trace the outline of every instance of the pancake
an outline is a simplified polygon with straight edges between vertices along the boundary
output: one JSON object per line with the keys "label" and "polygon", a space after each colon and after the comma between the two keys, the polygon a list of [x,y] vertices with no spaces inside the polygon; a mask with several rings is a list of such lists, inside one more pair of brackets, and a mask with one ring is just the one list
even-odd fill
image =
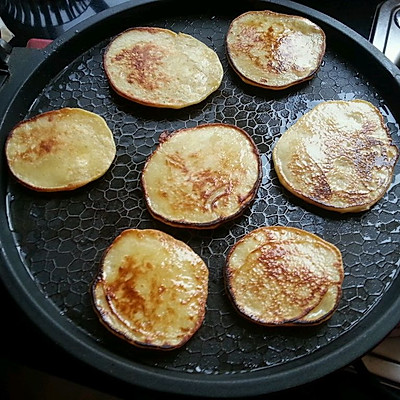
{"label": "pancake", "polygon": [[342,213],[366,211],[384,196],[393,178],[394,169],[399,153],[390,136],[382,115],[378,109],[370,103],[362,100],[344,101],[324,101],[303,116],[283,134],[274,147],[273,152],[273,160],[276,172],[282,185],[288,190],[305,201],[322,208]]}
{"label": "pancake", "polygon": [[204,318],[208,291],[208,268],[200,257],[186,244],[161,231],[149,229],[127,229],[116,238],[106,251],[103,257],[100,270],[93,286],[94,305],[102,323],[114,334],[132,344],[139,347],[158,350],[171,350],[182,346],[192,337],[202,324]]}
{"label": "pancake", "polygon": [[261,165],[258,150],[250,136],[243,130],[234,125],[218,124],[206,124],[191,128],[179,130],[170,134],[166,133],[161,135],[159,145],[148,159],[143,170],[141,180],[147,207],[153,217],[169,225],[196,229],[215,228],[221,224],[239,216],[255,197],[261,179]]}
{"label": "pancake", "polygon": [[214,51],[202,42],[192,36],[182,33],[176,33],[170,30],[156,27],[136,27],[123,32],[112,40],[106,50],[104,57],[104,68],[109,81],[113,89],[120,95],[128,99],[148,106],[178,109],[199,103],[220,87],[223,74],[222,66],[218,56]]}
{"label": "pancake", "polygon": [[340,299],[344,273],[341,253],[337,247],[316,235],[303,230],[291,227],[275,226],[257,228],[246,235],[233,246],[228,255],[224,272],[225,281],[228,294],[233,304],[240,315],[258,324],[266,326],[277,326],[298,324],[305,325],[314,325],[328,319],[337,307]]}
{"label": "pancake", "polygon": [[116,155],[116,148],[113,136],[104,119],[97,114],[77,108],[62,108],[62,109],[46,112],[21,122],[15,126],[7,138],[5,147],[6,157],[10,171],[19,182],[33,190],[48,192],[73,190],[99,178],[108,170]]}
{"label": "pancake", "polygon": [[226,46],[229,61],[234,70],[245,83],[269,89],[280,90],[312,78],[320,66],[326,49],[326,39],[324,31],[314,23],[303,17],[266,11],[250,11],[240,15],[231,22],[226,38]]}

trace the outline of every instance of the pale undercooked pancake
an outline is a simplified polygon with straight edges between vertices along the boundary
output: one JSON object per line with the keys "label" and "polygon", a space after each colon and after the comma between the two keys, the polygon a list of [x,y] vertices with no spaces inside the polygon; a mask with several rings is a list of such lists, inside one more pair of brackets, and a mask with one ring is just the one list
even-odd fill
{"label": "pale undercooked pancake", "polygon": [[169,350],[180,347],[188,341],[200,327],[204,319],[208,290],[208,268],[200,257],[186,244],[161,231],[149,229],[129,229],[124,231],[117,237],[106,251],[103,257],[99,274],[93,285],[94,306],[103,324],[113,333],[136,346],[152,349]]}
{"label": "pale undercooked pancake", "polygon": [[116,155],[116,148],[113,136],[104,119],[97,114],[77,108],[62,108],[62,109],[46,112],[21,122],[14,127],[7,139],[5,149],[7,161],[11,172],[22,184],[34,190],[47,192],[68,190],[72,190],[82,186],[102,176],[109,168]]}
{"label": "pale undercooked pancake", "polygon": [[166,133],[161,135],[159,145],[147,161],[142,172],[142,185],[147,206],[154,217],[169,225],[201,229],[206,228],[213,228],[240,215],[253,199],[259,186],[261,175],[260,157],[256,146],[250,136],[243,130],[235,126],[215,123],[202,125],[192,128],[179,130],[170,134]]}
{"label": "pale undercooked pancake", "polygon": [[286,131],[277,142],[273,150],[273,160],[278,177],[283,186],[295,195],[308,202],[322,208],[340,212],[358,212],[366,210],[383,197],[392,180],[399,151],[392,141],[382,115],[378,109],[370,103],[362,100],[351,101],[330,101],[321,103],[308,112]]}
{"label": "pale undercooked pancake", "polygon": [[228,294],[239,314],[256,323],[267,326],[298,325],[314,325],[322,322],[330,318],[337,307],[341,296],[344,273],[341,253],[337,247],[316,235],[303,230],[291,227],[275,226],[257,228],[243,237],[232,248],[227,257],[224,275]]}
{"label": "pale undercooked pancake", "polygon": [[216,52],[194,37],[183,33],[176,33],[167,29],[155,27],[136,27],[123,32],[113,39],[106,50],[104,57],[104,68],[109,81],[114,90],[122,96],[134,101],[148,106],[178,109],[201,102],[220,86],[223,74],[222,65]]}
{"label": "pale undercooked pancake", "polygon": [[324,31],[314,23],[303,17],[266,11],[250,11],[240,15],[232,21],[227,34],[226,41],[228,58],[232,67],[242,80],[249,84],[270,89],[284,89],[290,86],[312,78],[320,66],[325,53],[326,39]]}

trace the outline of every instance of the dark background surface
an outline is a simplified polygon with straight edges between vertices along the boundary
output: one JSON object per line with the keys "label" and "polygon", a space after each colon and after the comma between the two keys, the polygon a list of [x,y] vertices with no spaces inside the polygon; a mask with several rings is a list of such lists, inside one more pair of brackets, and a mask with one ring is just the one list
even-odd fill
{"label": "dark background surface", "polygon": [[[164,398],[165,394],[151,391],[125,384],[87,365],[68,354],[46,336],[28,319],[9,295],[4,285],[0,282],[0,291],[2,330],[2,345],[0,355],[0,399],[107,399],[118,398],[123,399],[143,397],[148,398]],[[360,360],[356,360],[351,368],[344,368],[309,384],[282,392],[261,396],[255,398],[281,399],[290,396],[303,396],[309,399],[316,399],[326,395],[340,399],[375,399],[396,398],[397,394],[389,393],[378,383],[375,377],[366,372]],[[318,0],[298,1],[297,2],[318,10],[338,20],[356,31],[366,38],[369,38],[375,12],[380,2],[375,0]],[[16,36],[11,43],[15,46],[24,46],[29,38],[36,37],[52,39],[63,32],[63,28],[71,28],[75,22],[79,22],[84,18],[111,5],[123,3],[123,1],[108,1],[92,0],[86,10],[72,21],[49,29],[24,27],[4,12],[6,0],[0,8],[0,15]],[[183,399],[188,397],[173,395],[174,399]]]}

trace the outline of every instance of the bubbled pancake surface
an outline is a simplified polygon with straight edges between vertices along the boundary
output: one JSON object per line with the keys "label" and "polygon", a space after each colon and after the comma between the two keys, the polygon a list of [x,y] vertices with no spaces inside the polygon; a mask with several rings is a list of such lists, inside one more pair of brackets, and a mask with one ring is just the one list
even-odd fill
{"label": "bubbled pancake surface", "polygon": [[78,108],[64,108],[39,114],[16,125],[8,136],[6,143],[6,155],[8,164],[13,175],[23,184],[34,190],[48,192],[70,190],[78,188],[102,176],[109,168],[116,155],[116,148],[113,135],[106,122],[102,117],[94,113]]}
{"label": "bubbled pancake surface", "polygon": [[128,229],[121,233],[108,248],[102,260],[100,271],[93,288],[94,304],[101,320],[111,331],[136,346],[157,349],[169,350],[180,347],[190,339],[203,322],[208,290],[208,269],[203,260],[186,244],[161,231],[149,229],[140,230]]}
{"label": "bubbled pancake surface", "polygon": [[393,179],[394,168],[398,158],[398,149],[394,144],[379,110],[370,103],[362,100],[344,101],[325,101],[309,111],[286,131],[277,142],[273,151],[273,159],[276,172],[281,182],[289,191],[308,202],[321,207],[339,212],[357,212],[367,210],[384,195]]}
{"label": "bubbled pancake surface", "polygon": [[242,80],[249,84],[270,89],[283,89],[306,80],[311,79],[320,66],[325,52],[326,42],[325,33],[318,25],[303,17],[266,11],[249,11],[235,18],[230,25],[226,40],[227,51],[230,63]]}
{"label": "bubbled pancake surface", "polygon": [[154,217],[170,225],[191,228],[213,228],[238,216],[248,206],[255,196],[260,183],[261,169],[259,152],[251,137],[243,130],[235,126],[224,124],[204,124],[193,128],[181,130],[162,136],[158,147],[148,159],[144,168],[141,179],[147,206]]}
{"label": "bubbled pancake surface", "polygon": [[[337,247],[315,235],[306,231],[291,227],[274,226],[259,228],[249,233],[239,240],[230,250],[224,271],[227,290],[234,305],[241,315],[261,325],[285,325],[300,322],[304,323],[321,321],[337,307],[339,301],[344,274],[342,258],[340,251]],[[307,317],[309,311],[313,313]]]}
{"label": "bubbled pancake surface", "polygon": [[223,70],[218,55],[210,48],[202,42],[190,35],[162,28],[150,27],[138,27],[127,30],[115,37],[108,46],[104,56],[104,67],[110,83],[117,93],[133,101],[149,106],[165,108],[181,108],[201,102],[219,87],[222,80]]}

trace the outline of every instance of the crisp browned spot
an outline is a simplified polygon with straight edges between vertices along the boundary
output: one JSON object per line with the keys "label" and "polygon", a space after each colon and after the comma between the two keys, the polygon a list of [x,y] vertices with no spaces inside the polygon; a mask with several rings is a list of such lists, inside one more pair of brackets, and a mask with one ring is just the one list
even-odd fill
{"label": "crisp browned spot", "polygon": [[57,148],[58,142],[55,138],[47,138],[46,140],[42,140],[37,145],[26,150],[22,152],[15,156],[15,157],[25,161],[32,162],[39,159],[47,154],[51,154]]}
{"label": "crisp browned spot", "polygon": [[213,171],[207,170],[202,171],[193,176],[193,182],[194,190],[199,193],[199,197],[203,200],[203,205],[205,209],[211,209],[216,207],[216,203],[224,198],[227,198],[232,193],[233,187],[237,184],[226,174],[218,173],[218,174]]}
{"label": "crisp browned spot", "polygon": [[131,84],[136,83],[148,90],[153,90],[161,87],[161,82],[165,82],[167,78],[165,74],[162,73],[159,67],[162,65],[162,61],[166,53],[162,48],[152,43],[136,43],[131,49],[124,49],[113,58],[113,61],[128,71],[126,76],[127,82]]}
{"label": "crisp browned spot", "polygon": [[166,156],[166,164],[172,169],[180,170],[180,171],[184,173],[188,173],[189,172],[184,160],[182,156],[178,153],[171,153]]}
{"label": "crisp browned spot", "polygon": [[[138,328],[152,330],[160,324],[159,309],[164,303],[166,298],[173,303],[176,302],[176,298],[179,293],[165,287],[155,274],[149,271],[157,269],[157,267],[148,262],[143,264],[137,261],[134,257],[126,256],[119,268],[118,279],[106,285],[105,290],[115,313],[120,316],[123,320],[133,322]],[[163,319],[162,324],[165,326],[172,322],[176,315],[176,309],[172,307],[168,307],[168,313],[163,313]],[[146,281],[147,286],[144,294],[141,293],[141,281]]]}
{"label": "crisp browned spot", "polygon": [[139,276],[143,276],[145,272],[140,269],[140,265],[136,264],[134,258],[126,256],[123,263],[119,268],[118,275],[118,279],[109,284],[106,288],[107,296],[112,298],[113,302],[118,304],[119,311],[123,313],[126,316],[134,314],[140,310],[140,311],[144,312],[146,302],[142,295],[141,296],[135,287],[135,283]]}
{"label": "crisp browned spot", "polygon": [[[176,170],[178,174],[184,173],[188,174],[186,180],[184,187],[176,188],[175,201],[171,206],[177,210],[182,209],[189,209],[195,207],[203,209],[205,211],[215,208],[217,202],[221,201],[232,193],[233,187],[238,184],[237,180],[233,180],[228,171],[224,172],[209,169],[205,169],[190,173],[191,168],[187,164],[184,158],[177,153],[167,155],[166,162],[169,168]],[[161,187],[159,192],[162,197],[168,197],[168,193],[164,191]],[[198,153],[194,153],[190,158],[196,158]],[[190,191],[186,190],[188,186],[192,187]]]}
{"label": "crisp browned spot", "polygon": [[263,70],[276,73],[280,73],[289,69],[292,63],[288,64],[289,58],[281,59],[277,58],[279,48],[281,43],[285,40],[286,34],[283,36],[280,29],[275,28],[271,26],[266,30],[262,30],[258,24],[249,24],[242,27],[240,33],[237,37],[235,42],[231,45],[232,51],[238,54],[246,54],[253,63]]}
{"label": "crisp browned spot", "polygon": [[55,138],[50,138],[48,139],[40,142],[40,143],[38,147],[38,155],[49,153],[55,148],[57,144],[57,140],[53,139]]}
{"label": "crisp browned spot", "polygon": [[329,282],[322,277],[318,277],[310,271],[306,264],[294,266],[290,265],[291,249],[292,243],[288,242],[281,242],[279,243],[270,243],[260,246],[254,251],[255,261],[258,265],[262,273],[255,275],[257,279],[251,281],[248,288],[245,289],[257,294],[262,299],[264,295],[263,292],[265,289],[265,280],[273,280],[275,289],[280,294],[271,299],[276,305],[271,309],[280,310],[280,303],[282,299],[290,299],[290,304],[306,308],[313,298],[320,296],[326,292]]}

